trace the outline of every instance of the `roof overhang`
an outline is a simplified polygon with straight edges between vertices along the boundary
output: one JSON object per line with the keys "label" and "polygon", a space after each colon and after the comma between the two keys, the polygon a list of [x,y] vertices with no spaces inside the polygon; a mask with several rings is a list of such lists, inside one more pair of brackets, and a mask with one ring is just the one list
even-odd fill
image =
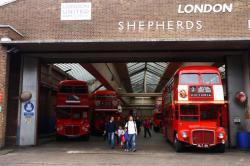
{"label": "roof overhang", "polygon": [[164,41],[151,40],[147,41],[129,41],[99,40],[76,40],[54,41],[18,41],[4,42],[0,43],[10,49],[14,47],[21,53],[40,58],[50,63],[57,62],[64,62],[66,58],[70,62],[80,61],[97,62],[117,62],[150,61],[148,62],[157,61],[207,61],[213,61],[222,60],[227,55],[243,54],[241,53],[250,49],[250,38],[243,38],[241,39],[236,39],[232,40],[228,39],[222,40],[200,40]]}

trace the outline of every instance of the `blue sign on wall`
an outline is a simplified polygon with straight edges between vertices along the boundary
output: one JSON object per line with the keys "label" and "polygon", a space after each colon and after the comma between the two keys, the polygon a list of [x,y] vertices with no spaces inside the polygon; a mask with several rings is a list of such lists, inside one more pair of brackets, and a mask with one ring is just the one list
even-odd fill
{"label": "blue sign on wall", "polygon": [[24,115],[25,117],[29,117],[34,116],[34,104],[31,102],[29,101],[25,103],[24,106]]}

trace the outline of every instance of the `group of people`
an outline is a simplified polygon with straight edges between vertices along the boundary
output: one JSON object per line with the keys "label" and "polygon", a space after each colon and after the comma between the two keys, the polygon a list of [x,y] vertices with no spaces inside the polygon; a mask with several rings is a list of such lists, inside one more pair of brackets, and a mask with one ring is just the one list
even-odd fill
{"label": "group of people", "polygon": [[[147,133],[151,138],[151,131],[150,133],[151,123],[149,119],[145,119],[142,123],[138,116],[135,121],[133,117],[134,116],[129,116],[128,121],[124,123],[120,120],[120,117],[116,122],[113,116],[111,116],[108,122],[107,121],[105,125],[105,129],[104,133],[107,137],[108,142],[111,148],[114,149],[115,147],[115,140],[117,140],[117,144],[119,144],[124,150],[128,152],[129,151],[135,152],[136,150],[136,136],[140,133],[141,129],[142,124],[144,128],[144,136],[146,139]],[[118,129],[117,127],[118,125]]]}

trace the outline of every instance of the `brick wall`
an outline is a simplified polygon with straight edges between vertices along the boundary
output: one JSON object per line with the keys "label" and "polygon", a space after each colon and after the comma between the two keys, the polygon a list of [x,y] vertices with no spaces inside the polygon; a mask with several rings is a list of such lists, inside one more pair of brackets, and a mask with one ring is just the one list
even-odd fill
{"label": "brick wall", "polygon": [[3,48],[0,44],[0,95],[2,94],[3,97],[1,101],[0,102],[0,106],[2,107],[2,111],[0,113],[0,148],[4,146],[5,135],[6,117],[6,108],[7,90],[7,70],[8,66],[6,52],[5,48]]}
{"label": "brick wall", "polygon": [[[248,19],[250,19],[250,0],[206,0],[205,2],[210,4],[223,3],[233,3],[233,11],[230,13],[207,13],[185,14],[177,14],[178,4],[199,4],[204,3],[204,1],[198,0],[193,0],[189,1],[185,0],[115,0],[59,0],[55,1],[51,0],[17,0],[17,1],[4,6],[0,7],[0,24],[8,24],[12,26],[22,33],[26,37],[22,40],[48,40],[79,39],[83,40],[87,39],[102,40],[160,40],[171,40],[212,39],[241,38],[250,37],[250,31],[248,28]],[[141,21],[173,21],[175,25],[177,20],[184,21],[195,21],[200,20],[203,22],[203,26],[202,30],[175,30],[177,29],[167,31],[163,30],[146,30],[139,32],[138,30],[134,31],[118,31],[118,21]],[[92,20],[88,21],[60,21],[60,6],[62,2],[85,2],[88,1],[92,2]]]}

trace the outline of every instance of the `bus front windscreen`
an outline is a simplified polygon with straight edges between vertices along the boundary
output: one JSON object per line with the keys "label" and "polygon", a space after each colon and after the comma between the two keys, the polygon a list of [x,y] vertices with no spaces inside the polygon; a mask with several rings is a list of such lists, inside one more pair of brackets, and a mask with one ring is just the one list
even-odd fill
{"label": "bus front windscreen", "polygon": [[98,100],[110,100],[115,98],[115,96],[113,95],[97,95],[96,98]]}
{"label": "bus front windscreen", "polygon": [[219,107],[218,106],[210,105],[204,105],[200,107],[200,120],[203,121],[216,121],[218,116]]}
{"label": "bus front windscreen", "polygon": [[198,106],[194,105],[181,105],[180,108],[180,120],[183,121],[198,121],[199,119],[199,115]]}
{"label": "bus front windscreen", "polygon": [[62,86],[59,91],[61,93],[68,93],[83,94],[88,93],[88,88],[84,86]]}
{"label": "bus front windscreen", "polygon": [[57,119],[69,119],[71,116],[71,110],[68,108],[61,108],[56,110],[56,115]]}

